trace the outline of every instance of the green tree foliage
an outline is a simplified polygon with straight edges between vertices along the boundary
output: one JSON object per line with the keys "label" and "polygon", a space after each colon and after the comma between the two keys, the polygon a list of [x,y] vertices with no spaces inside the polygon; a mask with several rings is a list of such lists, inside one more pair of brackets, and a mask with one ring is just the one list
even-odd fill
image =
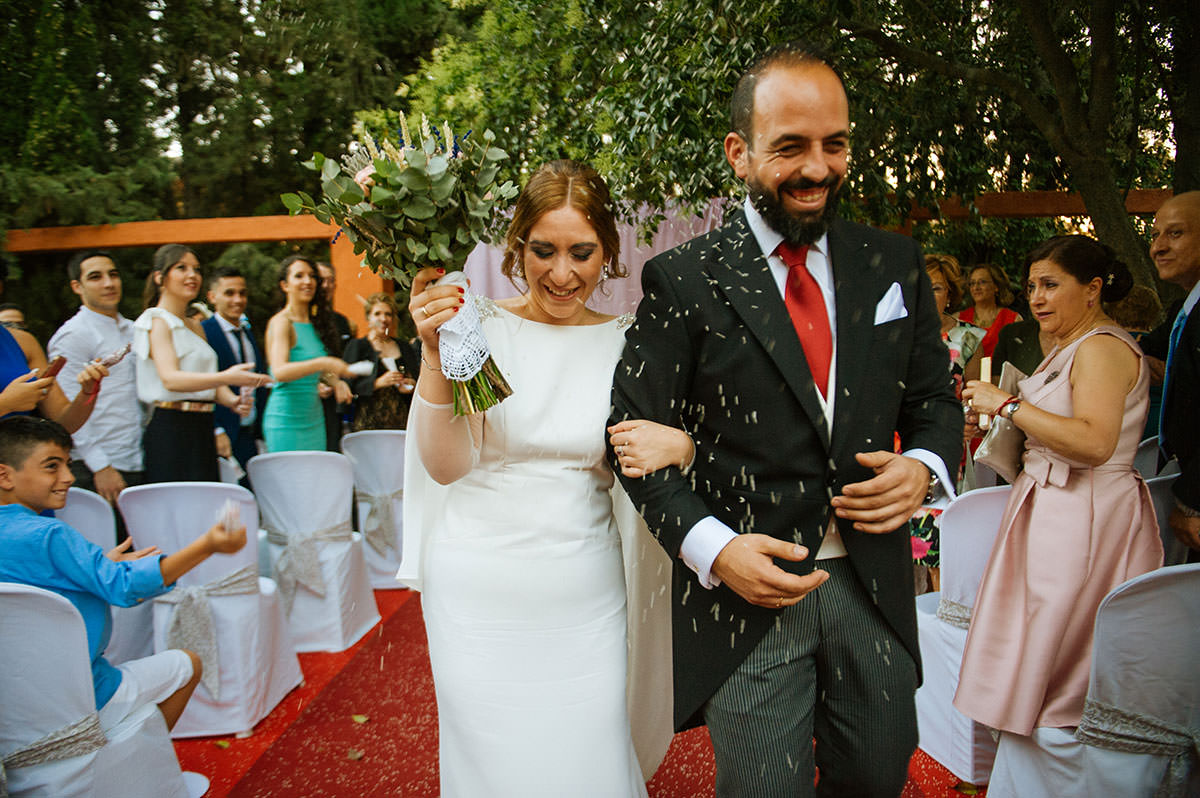
{"label": "green tree foliage", "polygon": [[[301,164],[316,149],[338,154],[349,139],[356,109],[392,105],[399,76],[412,71],[446,31],[456,31],[479,12],[453,10],[442,0],[107,0],[102,4],[71,0],[0,0],[0,90],[5,98],[5,112],[0,115],[0,237],[7,229],[187,217],[208,217],[282,213],[279,194],[317,184]],[[62,277],[66,253],[6,257],[12,271],[6,299],[23,303],[42,339],[77,306]],[[135,313],[150,251],[114,252],[125,275],[128,310]],[[275,263],[285,252],[263,245],[262,255]],[[224,248],[203,249],[206,264],[221,258]]]}
{"label": "green tree foliage", "polygon": [[853,107],[851,194],[859,201],[852,212],[882,223],[896,221],[913,205],[996,190],[1071,189],[1081,192],[1098,234],[1130,261],[1142,283],[1152,279],[1145,248],[1124,211],[1123,193],[1130,188],[1169,185],[1172,148],[1194,147],[1192,140],[1172,140],[1170,44],[1196,24],[1185,14],[1130,2],[986,3],[975,0],[838,0],[805,4],[772,0],[726,0],[720,3],[614,0],[585,6],[576,0],[550,0],[533,7],[523,0],[493,0],[472,32],[439,49],[410,81],[416,107],[433,117],[503,131],[502,142],[526,165],[561,155],[588,158],[607,174],[627,211],[671,197],[690,210],[738,189],[719,146],[728,126],[727,99],[741,70],[771,43],[799,37],[823,43],[844,74]]}

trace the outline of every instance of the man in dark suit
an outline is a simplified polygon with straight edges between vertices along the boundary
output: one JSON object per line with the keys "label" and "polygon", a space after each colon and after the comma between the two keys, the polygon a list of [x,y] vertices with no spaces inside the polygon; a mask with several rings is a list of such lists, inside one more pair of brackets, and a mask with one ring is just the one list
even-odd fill
{"label": "man in dark suit", "polygon": [[1200,562],[1200,418],[1194,410],[1200,395],[1200,313],[1194,312],[1200,297],[1200,190],[1176,195],[1162,205],[1154,220],[1150,251],[1161,279],[1178,285],[1188,293],[1185,299],[1170,309],[1163,324],[1140,340],[1145,353],[1166,362],[1160,429],[1160,445],[1167,456],[1177,458],[1181,472],[1172,489],[1177,503],[1168,521],[1177,538],[1190,547],[1188,562]]}
{"label": "man in dark suit", "polygon": [[[207,298],[215,311],[214,315],[201,323],[209,344],[217,353],[219,371],[241,363],[252,363],[255,371],[266,372],[267,362],[244,316],[247,300],[247,286],[245,276],[233,266],[215,270],[208,284]],[[214,425],[228,437],[229,451],[244,470],[248,460],[257,454],[257,441],[261,436],[261,415],[269,392],[267,388],[258,388],[255,393],[255,403],[250,415],[243,419],[229,409],[218,404],[214,411]],[[218,439],[218,450],[224,455],[225,444]]]}
{"label": "man in dark suit", "polygon": [[[321,280],[323,299],[328,304],[341,347],[341,351],[328,353],[334,356],[341,357],[349,343],[356,338],[357,330],[356,325],[343,314],[334,309],[336,290],[336,271],[330,263],[319,260],[316,264]],[[349,405],[338,404],[331,391],[327,391],[322,384],[322,404],[325,417],[327,451],[341,452],[340,443],[343,431],[343,420],[350,409]]]}
{"label": "man in dark suit", "polygon": [[[908,519],[960,457],[963,414],[953,389],[931,288],[918,247],[909,239],[836,219],[833,202],[845,179],[850,124],[847,99],[839,76],[809,48],[794,43],[774,49],[750,68],[735,88],[725,154],[750,196],[725,226],[650,261],[643,272],[644,297],[614,377],[614,420],[645,418],[687,429],[696,446],[689,474],[673,467],[623,483],[663,547],[675,559],[673,623],[676,728],[703,722],[709,726],[717,761],[718,796],[811,796],[816,764],[822,795],[898,795],[917,739],[913,695],[920,679]],[[637,429],[612,438],[617,466],[637,440]],[[898,432],[905,455],[893,451]]]}

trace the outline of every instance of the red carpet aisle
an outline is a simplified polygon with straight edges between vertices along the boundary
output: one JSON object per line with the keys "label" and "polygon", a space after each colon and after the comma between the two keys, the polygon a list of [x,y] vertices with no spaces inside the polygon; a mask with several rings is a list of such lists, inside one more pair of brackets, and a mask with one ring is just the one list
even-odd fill
{"label": "red carpet aisle", "polygon": [[[302,684],[291,692],[267,717],[256,726],[251,737],[242,739],[232,737],[202,738],[176,741],[175,748],[183,769],[202,773],[211,779],[209,798],[225,796],[262,754],[282,735],[301,713],[370,639],[383,631],[382,623],[347,651],[332,653],[301,653],[299,658],[304,680]],[[392,616],[413,594],[403,591],[376,591],[374,595],[381,616],[385,620]]]}
{"label": "red carpet aisle", "polygon": [[[408,798],[435,798],[438,794],[437,767],[437,727],[433,689],[418,598],[407,592],[381,591],[375,594],[385,621],[348,653],[300,655],[306,683],[292,694],[246,739],[214,738],[176,743],[184,768],[201,772],[213,779],[208,798],[287,798],[404,796]],[[713,763],[707,732],[701,728],[676,736],[664,763],[648,787],[651,798],[705,798],[712,795]],[[966,793],[954,789],[957,779],[919,751],[912,761],[904,798],[959,798]]]}

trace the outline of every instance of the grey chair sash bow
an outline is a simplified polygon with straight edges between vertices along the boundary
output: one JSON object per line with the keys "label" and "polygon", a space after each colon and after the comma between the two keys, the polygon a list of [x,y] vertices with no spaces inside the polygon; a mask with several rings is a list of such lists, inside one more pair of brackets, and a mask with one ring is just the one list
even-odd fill
{"label": "grey chair sash bow", "polygon": [[251,563],[237,571],[201,586],[180,587],[154,600],[176,606],[167,630],[166,641],[168,648],[190,649],[200,657],[202,664],[201,681],[215,701],[220,699],[220,670],[216,632],[209,603],[209,597],[259,593],[257,563]]}
{"label": "grey chair sash bow", "polygon": [[1075,733],[1076,739],[1085,744],[1109,750],[1171,757],[1168,767],[1155,794],[1155,798],[1185,798],[1189,770],[1200,762],[1200,730],[1177,725],[1146,715],[1130,712],[1088,697],[1081,721]]}
{"label": "grey chair sash bow", "polygon": [[943,597],[939,601],[936,611],[936,617],[949,624],[958,628],[967,629],[970,623],[972,612],[972,608],[968,606]]}
{"label": "grey chair sash bow", "polygon": [[364,537],[380,556],[387,557],[387,550],[396,548],[395,531],[394,500],[402,500],[404,492],[401,488],[389,493],[372,494],[358,489],[355,490],[356,501],[368,503],[368,511],[362,525]]}
{"label": "grey chair sash bow", "polygon": [[302,585],[321,597],[325,596],[326,586],[321,571],[319,555],[320,544],[324,542],[348,542],[352,540],[351,520],[347,519],[338,524],[311,532],[300,532],[289,535],[270,527],[264,527],[269,543],[284,547],[283,551],[273,571],[286,611],[290,613],[298,584]]}
{"label": "grey chair sash bow", "polygon": [[100,749],[107,743],[97,712],[92,712],[77,721],[47,735],[5,756],[0,763],[0,798],[7,798],[8,794],[5,771],[66,759],[91,753]]}

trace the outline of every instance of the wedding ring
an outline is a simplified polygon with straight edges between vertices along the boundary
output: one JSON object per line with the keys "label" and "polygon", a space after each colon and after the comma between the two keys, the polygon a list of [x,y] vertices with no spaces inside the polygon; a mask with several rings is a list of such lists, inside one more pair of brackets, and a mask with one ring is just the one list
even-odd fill
{"label": "wedding ring", "polygon": [[778,598],[777,604],[777,608],[781,608],[783,603],[783,595]]}
{"label": "wedding ring", "polygon": [[430,314],[426,306],[422,306],[421,309],[422,313],[423,313],[425,318],[429,318]]}

